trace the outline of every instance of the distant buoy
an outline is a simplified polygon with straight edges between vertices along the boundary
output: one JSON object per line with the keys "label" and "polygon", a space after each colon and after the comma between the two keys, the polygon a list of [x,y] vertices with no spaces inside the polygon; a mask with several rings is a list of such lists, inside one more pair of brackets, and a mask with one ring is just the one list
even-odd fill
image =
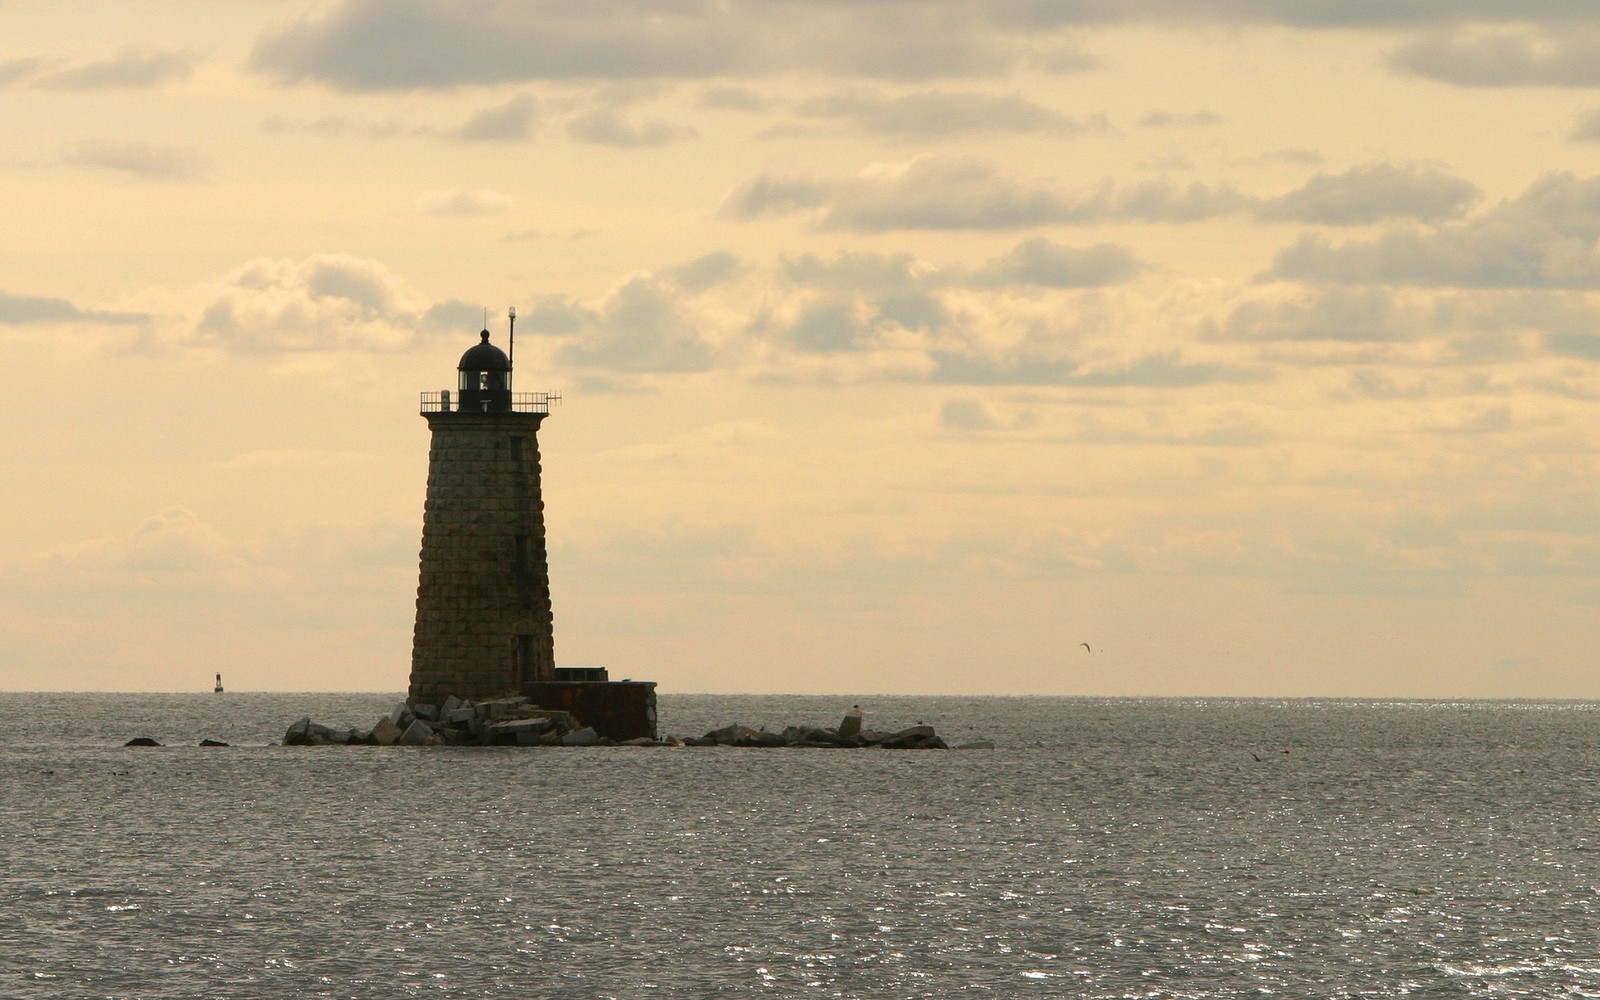
{"label": "distant buoy", "polygon": [[215,675],[216,679],[214,689],[214,693],[223,693],[224,689],[220,672]]}

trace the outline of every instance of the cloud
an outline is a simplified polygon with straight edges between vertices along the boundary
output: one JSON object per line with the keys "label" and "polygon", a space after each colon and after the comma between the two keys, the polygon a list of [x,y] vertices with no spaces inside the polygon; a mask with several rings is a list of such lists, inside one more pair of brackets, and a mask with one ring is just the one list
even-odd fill
{"label": "cloud", "polygon": [[1029,386],[1066,384],[1078,369],[1078,364],[1069,360],[1025,354],[999,358],[978,354],[937,351],[930,354],[935,367],[926,377],[929,382],[948,385]]}
{"label": "cloud", "polygon": [[1481,194],[1473,184],[1432,167],[1374,164],[1355,167],[1339,175],[1319,174],[1295,191],[1262,203],[1258,211],[1262,217],[1339,225],[1361,225],[1394,218],[1412,218],[1432,223],[1460,216]]}
{"label": "cloud", "polygon": [[1059,288],[1093,287],[1116,284],[1130,280],[1142,270],[1138,260],[1126,248],[1111,244],[1100,244],[1085,248],[1067,247],[1038,236],[1020,243],[1005,255],[993,259],[970,275],[969,284],[982,287],[1012,286],[1019,285]]}
{"label": "cloud", "polygon": [[457,138],[466,141],[522,141],[532,137],[539,106],[533,97],[519,94],[502,104],[480,111],[460,127],[455,134]]}
{"label": "cloud", "polygon": [[1595,22],[1598,13],[1584,0],[1412,0],[1406,3],[1391,3],[1386,0],[1348,0],[1332,3],[1309,0],[1144,0],[1136,3],[1125,0],[1094,0],[1071,4],[1048,0],[994,0],[986,5],[997,21],[1038,31],[1062,26],[1146,22],[1186,26],[1253,24],[1332,29],[1368,29],[1513,22],[1554,23]]}
{"label": "cloud", "polygon": [[100,595],[116,598],[132,593],[195,593],[249,589],[255,575],[241,551],[191,511],[175,506],[150,517],[125,535],[111,535],[63,546],[33,556],[10,568],[13,585],[30,590],[66,591],[80,595]]}
{"label": "cloud", "polygon": [[960,431],[986,431],[1006,429],[1028,423],[1026,419],[1008,421],[1001,418],[987,402],[974,399],[946,400],[940,407],[939,416],[940,425],[946,429]]}
{"label": "cloud", "polygon": [[594,313],[576,340],[566,345],[559,354],[564,361],[578,365],[638,373],[700,371],[710,368],[715,354],[712,345],[700,335],[700,325],[686,310],[675,289],[655,277],[637,276],[613,291]]}
{"label": "cloud", "polygon": [[800,102],[796,112],[803,117],[844,121],[867,133],[902,138],[926,138],[987,132],[1035,133],[1066,135],[1109,130],[1109,124],[1102,114],[1083,121],[1039,105],[1015,93],[1001,95],[933,90],[888,97],[854,90]]}
{"label": "cloud", "polygon": [[734,110],[754,114],[763,114],[771,109],[773,102],[755,90],[745,87],[729,85],[716,85],[707,87],[700,92],[696,102],[699,107],[716,110]]}
{"label": "cloud", "polygon": [[691,126],[674,124],[659,120],[653,120],[637,123],[628,122],[617,111],[610,109],[597,109],[574,118],[568,122],[567,131],[570,137],[580,141],[623,148],[657,147],[692,139],[698,136],[698,130]]}
{"label": "cloud", "polygon": [[69,165],[110,170],[148,179],[190,180],[198,177],[206,165],[204,158],[193,151],[141,142],[117,142],[102,140],[88,140],[68,148],[61,156],[61,161]]}
{"label": "cloud", "polygon": [[986,161],[973,157],[921,156],[906,163],[873,165],[852,177],[815,178],[760,175],[735,189],[723,202],[721,215],[740,221],[810,211],[818,228],[875,231],[899,229],[958,230],[1015,229],[1054,223],[1089,223],[1116,219],[1185,222],[1229,214],[1249,207],[1252,200],[1230,187],[1153,181],[1119,188],[1108,183],[1089,193],[1070,195],[1047,183],[1023,181],[1006,175]]}
{"label": "cloud", "polygon": [[43,74],[33,80],[33,85],[41,88],[64,90],[140,89],[156,87],[168,81],[189,78],[198,59],[195,55],[131,47],[124,49],[112,59],[84,64]]}
{"label": "cloud", "polygon": [[1215,112],[1205,111],[1186,113],[1177,113],[1165,111],[1149,111],[1139,119],[1139,125],[1144,127],[1167,128],[1186,128],[1207,127],[1220,124],[1222,120],[1221,116]]}
{"label": "cloud", "polygon": [[1337,246],[1320,236],[1307,236],[1279,253],[1268,275],[1272,277],[1325,282],[1497,288],[1600,288],[1600,254],[1595,247],[1600,235],[1600,177],[1581,179],[1564,172],[1535,181],[1519,198],[1505,202],[1476,217],[1425,232],[1400,231],[1387,233],[1372,241],[1355,241]]}
{"label": "cloud", "polygon": [[41,57],[24,57],[0,62],[0,87],[7,86],[34,77],[48,67],[59,64],[60,60],[51,60]]}
{"label": "cloud", "polygon": [[1569,137],[1572,141],[1600,141],[1600,109],[1586,111],[1580,117]]}
{"label": "cloud", "polygon": [[1067,382],[1078,386],[1111,388],[1122,387],[1183,388],[1219,383],[1228,384],[1256,383],[1268,380],[1269,375],[1260,369],[1236,365],[1187,362],[1174,352],[1166,354],[1140,357],[1127,364],[1074,374]]}
{"label": "cloud", "polygon": [[723,282],[738,272],[741,263],[737,255],[724,251],[715,251],[678,265],[663,269],[662,276],[674,282],[681,288],[692,293],[702,292]]}
{"label": "cloud", "polygon": [[438,215],[471,216],[501,213],[510,210],[514,203],[513,199],[496,191],[448,189],[423,193],[413,203],[414,210],[423,214]]}
{"label": "cloud", "polygon": [[[1579,28],[1528,30],[1482,34],[1457,31],[1431,34],[1400,49],[1390,58],[1392,68],[1459,86],[1541,86],[1600,87],[1600,25],[1592,24]],[[1539,23],[1530,16],[1529,23]]]}
{"label": "cloud", "polygon": [[1600,19],[1587,0],[1435,0],[1320,3],[1303,0],[1088,0],[891,0],[803,3],[775,0],[689,0],[671,5],[632,0],[603,4],[494,0],[465,4],[448,0],[345,0],[259,37],[250,57],[252,67],[291,81],[313,81],[352,91],[441,88],[569,79],[725,79],[738,75],[804,74],[909,80],[1001,75],[1026,63],[1056,72],[1076,72],[1098,63],[1075,42],[1075,29],[1134,22],[1176,26],[1260,24],[1316,29],[1449,27],[1489,24],[1596,24]]}
{"label": "cloud", "polygon": [[737,74],[817,70],[902,80],[1003,70],[1025,47],[1020,33],[1008,39],[985,25],[982,11],[961,3],[795,4],[758,0],[661,5],[634,0],[609,5],[536,3],[495,0],[469,5],[442,0],[345,0],[322,14],[264,34],[255,42],[250,65],[289,81],[315,81],[352,91],[458,87],[538,80],[599,79],[709,79]]}
{"label": "cloud", "polygon": [[1216,333],[1221,339],[1259,341],[1298,341],[1381,342],[1414,339],[1422,325],[1421,318],[1398,307],[1393,294],[1385,290],[1335,288],[1315,293],[1303,293],[1289,301],[1247,301],[1235,307]]}
{"label": "cloud", "polygon": [[343,349],[394,350],[409,346],[435,331],[475,328],[482,318],[479,309],[459,302],[427,303],[378,262],[351,255],[315,255],[300,261],[262,258],[248,262],[228,275],[208,292],[199,319],[189,335],[192,342],[240,352],[312,352]]}
{"label": "cloud", "polygon": [[398,121],[393,118],[369,122],[358,121],[342,115],[324,115],[310,121],[298,123],[274,114],[261,122],[262,130],[269,133],[289,133],[298,132],[329,137],[352,135],[370,139],[385,139],[400,135],[404,129]]}
{"label": "cloud", "polygon": [[829,260],[810,253],[792,257],[786,256],[779,258],[779,272],[791,282],[825,288],[849,290],[920,287],[928,279],[928,270],[920,266],[914,257],[907,253],[887,255],[864,251],[848,251]]}
{"label": "cloud", "polygon": [[83,309],[64,299],[46,297],[18,296],[0,291],[0,325],[14,325],[71,322],[88,322],[110,324],[127,324],[144,322],[150,318],[147,314]]}

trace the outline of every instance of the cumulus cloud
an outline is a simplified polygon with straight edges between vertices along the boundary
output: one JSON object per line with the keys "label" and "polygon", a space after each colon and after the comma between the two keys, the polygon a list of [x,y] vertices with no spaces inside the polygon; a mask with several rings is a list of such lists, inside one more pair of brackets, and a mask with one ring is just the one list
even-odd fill
{"label": "cumulus cloud", "polygon": [[[1600,86],[1600,22],[1579,28],[1506,31],[1487,33],[1452,31],[1430,34],[1398,50],[1391,58],[1391,65],[1396,69],[1459,86],[1550,86],[1589,87]],[[1530,15],[1529,23],[1539,23]]]}
{"label": "cumulus cloud", "polygon": [[930,269],[921,266],[911,254],[903,253],[888,255],[865,251],[848,251],[829,259],[812,253],[780,257],[779,272],[790,282],[826,288],[850,290],[917,287],[925,283],[931,274]]}
{"label": "cumulus cloud", "polygon": [[539,108],[536,100],[528,95],[518,95],[499,105],[485,109],[472,117],[455,132],[456,137],[465,141],[521,141],[532,137]]}
{"label": "cumulus cloud", "polygon": [[889,97],[861,91],[850,91],[802,101],[796,111],[802,117],[840,121],[868,133],[899,138],[926,138],[986,132],[1040,133],[1056,135],[1073,135],[1088,131],[1108,131],[1110,126],[1103,114],[1080,120],[1037,104],[1016,93],[999,95],[976,92],[957,92],[930,90]]}
{"label": "cumulus cloud", "polygon": [[193,342],[244,352],[293,352],[350,349],[394,350],[405,347],[436,331],[475,327],[482,317],[478,309],[458,302],[428,303],[376,261],[347,255],[317,255],[298,261],[261,258],[247,263],[226,276],[211,290],[190,336]]}
{"label": "cumulus cloud", "polygon": [[206,160],[194,151],[142,142],[119,142],[103,140],[88,140],[68,148],[61,155],[61,161],[67,165],[110,170],[142,178],[162,180],[185,180],[197,178],[205,167]]}
{"label": "cumulus cloud", "polygon": [[1241,211],[1251,206],[1251,199],[1231,187],[1153,181],[1122,187],[1106,184],[1088,193],[1068,194],[1051,183],[1019,180],[976,157],[922,156],[902,164],[876,164],[851,177],[790,177],[762,174],[739,186],[725,199],[720,213],[737,221],[811,211],[819,228],[876,231],[897,229],[970,230],[1023,228],[1053,223],[1085,223],[1112,220],[1193,221]]}
{"label": "cumulus cloud", "polygon": [[1394,218],[1412,218],[1432,223],[1459,216],[1480,196],[1475,185],[1430,166],[1375,164],[1354,167],[1340,175],[1319,174],[1295,191],[1262,203],[1258,211],[1262,217],[1341,225],[1361,225]]}
{"label": "cumulus cloud", "polygon": [[19,296],[0,291],[0,324],[14,325],[71,322],[86,322],[110,324],[126,324],[143,322],[149,319],[148,314],[138,313],[83,309],[64,299],[49,297]]}
{"label": "cumulus cloud", "polygon": [[33,80],[33,85],[41,88],[66,90],[141,89],[155,87],[172,80],[185,79],[191,75],[198,58],[191,54],[131,47],[124,49],[111,59],[79,65],[44,73]]}
{"label": "cumulus cloud", "polygon": [[642,275],[633,278],[611,293],[574,340],[564,346],[559,356],[572,364],[638,373],[706,370],[712,365],[714,348],[701,334],[700,327],[681,300],[675,288],[657,278]]}
{"label": "cumulus cloud", "polygon": [[1020,243],[1005,255],[993,259],[970,275],[969,283],[979,286],[1023,285],[1059,288],[1093,287],[1115,284],[1130,280],[1140,272],[1141,265],[1131,252],[1122,246],[1103,244],[1083,248],[1064,246],[1039,236]]}
{"label": "cumulus cloud", "polygon": [[636,123],[627,120],[616,110],[605,108],[588,112],[571,119],[567,125],[568,136],[580,141],[623,148],[658,147],[695,138],[699,133],[693,126],[676,124],[654,119]]}
{"label": "cumulus cloud", "polygon": [[510,197],[498,192],[486,190],[471,190],[448,189],[423,193],[413,203],[414,210],[422,214],[468,216],[502,213],[509,210],[515,204]]}
{"label": "cumulus cloud", "polygon": [[1600,235],[1600,177],[1581,178],[1565,173],[1541,178],[1517,199],[1507,201],[1476,217],[1423,232],[1390,232],[1376,239],[1335,245],[1322,236],[1307,236],[1279,253],[1268,275],[1275,277],[1328,282],[1500,288],[1600,288],[1600,254],[1595,247]]}
{"label": "cumulus cloud", "polygon": [[692,293],[702,292],[725,281],[737,273],[741,265],[740,259],[734,254],[724,251],[715,251],[686,262],[663,269],[662,276],[674,282],[681,288]]}

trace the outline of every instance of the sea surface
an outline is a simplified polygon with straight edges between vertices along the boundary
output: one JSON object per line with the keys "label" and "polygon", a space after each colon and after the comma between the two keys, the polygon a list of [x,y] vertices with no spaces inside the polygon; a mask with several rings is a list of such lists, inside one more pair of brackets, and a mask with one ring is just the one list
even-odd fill
{"label": "sea surface", "polygon": [[[725,725],[833,724],[857,700],[875,729],[929,722],[950,742],[989,737],[997,749],[957,751],[689,748],[311,748],[274,745],[294,719],[369,726],[399,694],[259,694],[191,695],[0,694],[0,997],[28,998],[1181,997],[1600,997],[1600,702],[661,696],[662,731],[691,736]],[[124,749],[126,739],[148,734],[167,746]]]}

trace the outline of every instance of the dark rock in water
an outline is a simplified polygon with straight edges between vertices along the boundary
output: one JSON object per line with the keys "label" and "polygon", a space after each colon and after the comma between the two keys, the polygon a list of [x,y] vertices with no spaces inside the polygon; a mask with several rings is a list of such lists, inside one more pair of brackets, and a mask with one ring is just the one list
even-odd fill
{"label": "dark rock in water", "polygon": [[752,745],[759,735],[757,731],[738,724],[734,724],[707,733],[704,738],[717,745],[735,746],[742,745]]}
{"label": "dark rock in water", "polygon": [[152,737],[135,737],[124,744],[125,747],[162,747],[163,745]]}
{"label": "dark rock in water", "polygon": [[852,708],[844,717],[838,729],[838,734],[841,739],[851,739],[859,735],[862,730],[863,716],[859,708]]}
{"label": "dark rock in water", "polygon": [[201,747],[228,747],[231,745],[225,742],[207,738],[201,740],[198,745]]}
{"label": "dark rock in water", "polygon": [[561,739],[562,744],[568,746],[592,746],[600,743],[600,738],[596,730],[591,727],[583,727],[566,733]]}

